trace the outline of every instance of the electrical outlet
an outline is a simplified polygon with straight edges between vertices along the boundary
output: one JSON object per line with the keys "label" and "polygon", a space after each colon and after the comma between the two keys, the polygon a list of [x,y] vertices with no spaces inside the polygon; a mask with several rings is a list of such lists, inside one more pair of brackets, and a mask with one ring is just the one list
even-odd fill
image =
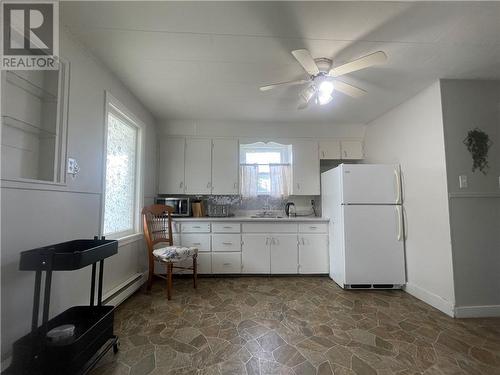
{"label": "electrical outlet", "polygon": [[67,173],[72,175],[73,177],[79,172],[80,168],[75,158],[68,158],[67,167]]}
{"label": "electrical outlet", "polygon": [[468,188],[468,184],[467,175],[460,175],[459,178],[459,185],[460,189],[464,189]]}

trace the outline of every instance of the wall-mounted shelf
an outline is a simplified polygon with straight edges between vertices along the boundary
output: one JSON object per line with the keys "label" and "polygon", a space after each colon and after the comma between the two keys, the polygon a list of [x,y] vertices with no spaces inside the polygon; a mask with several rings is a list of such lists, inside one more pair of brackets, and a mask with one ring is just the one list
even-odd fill
{"label": "wall-mounted shelf", "polygon": [[45,102],[57,102],[57,95],[54,94],[42,88],[13,71],[7,71],[6,76],[6,80],[11,84],[27,92],[28,93],[37,97],[41,100]]}
{"label": "wall-mounted shelf", "polygon": [[52,131],[47,130],[35,125],[19,119],[10,116],[2,115],[2,124],[22,131],[46,138],[51,138],[56,137],[56,133]]}

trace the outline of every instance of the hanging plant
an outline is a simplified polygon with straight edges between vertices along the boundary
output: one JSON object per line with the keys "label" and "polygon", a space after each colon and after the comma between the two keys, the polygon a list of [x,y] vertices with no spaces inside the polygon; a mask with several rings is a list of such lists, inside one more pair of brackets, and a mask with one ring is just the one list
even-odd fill
{"label": "hanging plant", "polygon": [[478,168],[483,174],[487,174],[489,167],[487,158],[488,156],[488,152],[490,148],[492,143],[489,138],[488,134],[478,128],[469,131],[466,138],[465,137],[464,143],[472,156],[473,162],[472,170],[473,172]]}

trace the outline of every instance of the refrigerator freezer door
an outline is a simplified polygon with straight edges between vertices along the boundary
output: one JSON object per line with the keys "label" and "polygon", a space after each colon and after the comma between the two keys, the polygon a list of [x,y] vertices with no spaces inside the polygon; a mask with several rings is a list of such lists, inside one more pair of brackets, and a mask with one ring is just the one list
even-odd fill
{"label": "refrigerator freezer door", "polygon": [[398,165],[394,165],[358,164],[354,165],[342,164],[343,193],[343,204],[401,204],[401,187],[400,170]]}
{"label": "refrigerator freezer door", "polygon": [[345,245],[345,284],[405,284],[405,264],[403,238],[403,222],[401,206],[395,205],[364,205],[343,206]]}

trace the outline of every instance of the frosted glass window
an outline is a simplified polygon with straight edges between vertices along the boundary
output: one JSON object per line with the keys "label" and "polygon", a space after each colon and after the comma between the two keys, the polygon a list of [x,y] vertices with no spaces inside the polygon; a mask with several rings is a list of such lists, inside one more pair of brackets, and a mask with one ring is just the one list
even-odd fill
{"label": "frosted glass window", "polygon": [[124,119],[110,111],[108,117],[107,146],[105,192],[104,229],[104,235],[121,233],[134,232],[136,215],[137,161],[137,148],[138,128]]}

